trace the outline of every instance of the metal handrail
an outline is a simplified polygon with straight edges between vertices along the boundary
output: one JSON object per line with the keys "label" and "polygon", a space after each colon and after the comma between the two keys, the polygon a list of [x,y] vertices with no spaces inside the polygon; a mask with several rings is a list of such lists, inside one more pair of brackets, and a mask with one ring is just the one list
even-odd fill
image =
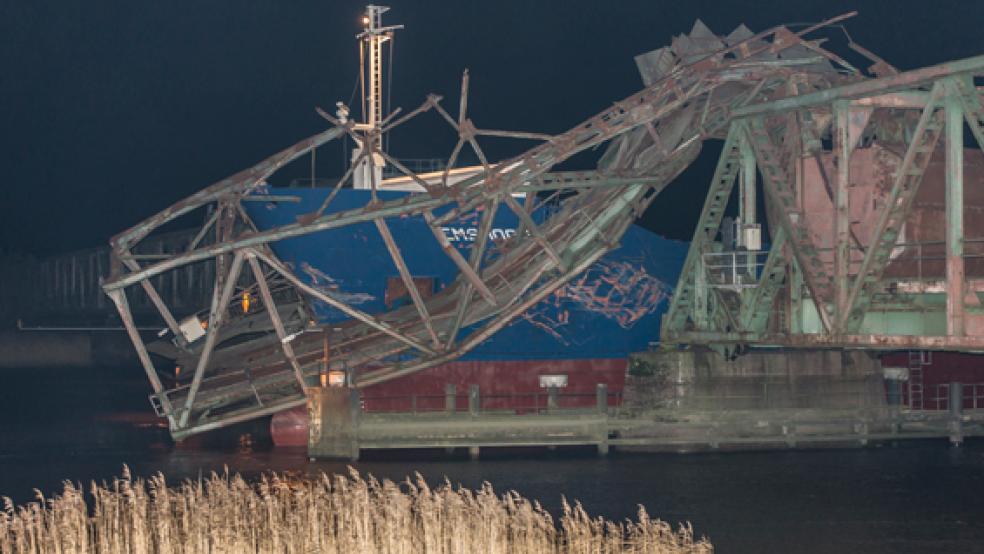
{"label": "metal handrail", "polygon": [[[921,281],[928,277],[924,274],[924,262],[945,262],[946,258],[945,251],[941,250],[939,254],[935,253],[925,254],[926,249],[935,248],[945,249],[946,240],[933,240],[929,241],[912,241],[896,243],[892,250],[903,249],[915,249],[914,255],[904,257],[899,261],[916,262],[916,280]],[[984,259],[984,237],[963,238],[963,246],[983,245],[979,248],[982,252],[970,252],[964,251],[962,258],[966,260],[971,259]],[[850,248],[849,271],[855,273],[862,263],[861,259],[856,259],[853,254],[864,256],[864,251],[855,246]],[[835,247],[818,247],[816,252],[826,254],[833,254]]]}
{"label": "metal handrail", "polygon": [[706,286],[712,288],[725,288],[734,289],[753,288],[758,286],[758,281],[769,253],[768,250],[751,251],[747,250],[737,251],[708,252],[702,253],[702,263],[707,276],[718,278],[714,280],[708,279]]}
{"label": "metal handrail", "polygon": [[[924,399],[922,411],[945,411],[951,409],[950,383],[943,383],[930,386],[925,390],[932,391],[932,394]],[[974,410],[984,410],[984,383],[963,383],[961,386],[961,411]]]}
{"label": "metal handrail", "polygon": [[[597,390],[585,391],[558,392],[514,393],[478,395],[476,409],[480,412],[503,412],[521,414],[546,414],[553,410],[584,409],[597,408]],[[452,401],[455,413],[468,413],[471,408],[470,401],[472,396],[467,392],[457,392],[453,394],[368,395],[360,397],[362,411],[367,414],[404,413],[417,414],[450,412],[448,406]],[[608,409],[619,409],[623,402],[623,393],[619,391],[611,391],[606,393]]]}

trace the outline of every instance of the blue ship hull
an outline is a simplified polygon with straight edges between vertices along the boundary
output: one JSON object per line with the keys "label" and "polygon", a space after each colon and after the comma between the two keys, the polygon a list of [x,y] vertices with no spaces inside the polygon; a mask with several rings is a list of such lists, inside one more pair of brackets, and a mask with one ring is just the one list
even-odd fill
{"label": "blue ship hull", "polygon": [[[487,408],[537,407],[544,399],[539,379],[541,375],[562,376],[575,404],[594,405],[596,385],[604,384],[615,396],[608,401],[614,404],[624,387],[628,354],[646,349],[659,337],[659,325],[689,248],[686,243],[669,240],[633,224],[622,237],[621,246],[460,359],[362,390],[363,409],[370,412],[412,409],[406,403],[409,394],[417,398],[413,410],[442,410],[449,385],[460,393],[478,385]],[[280,241],[272,245],[276,255],[309,284],[368,313],[382,312],[408,301],[396,269],[374,224],[366,223]],[[436,292],[449,285],[458,271],[420,216],[387,220],[411,274]],[[329,191],[325,189],[289,189],[299,202],[246,202],[250,216],[261,230],[294,222],[298,216],[316,211]],[[271,435],[278,446],[306,446],[308,437],[307,414],[304,407],[276,414],[271,421]],[[451,243],[466,255],[477,237],[478,213],[472,213],[442,228]],[[356,209],[368,203],[369,191],[342,189],[329,207],[329,212]],[[500,242],[515,233],[517,217],[503,206],[495,215],[489,238]],[[343,322],[348,316],[316,300],[312,307],[321,323]],[[380,199],[394,199],[409,192],[379,192]],[[550,206],[532,213],[533,220],[541,222]]]}
{"label": "blue ship hull", "polygon": [[[624,234],[620,247],[606,255],[583,273],[466,355],[461,360],[524,360],[625,358],[630,352],[644,350],[659,337],[659,324],[687,253],[687,243],[665,239],[634,224]],[[403,290],[397,271],[375,226],[369,222],[276,242],[272,245],[276,255],[311,285],[366,312],[383,312],[410,300],[405,294],[396,298],[395,289]],[[411,274],[435,293],[450,284],[458,271],[420,216],[387,220]],[[297,216],[316,211],[331,189],[289,189],[299,202],[247,202],[249,215],[261,230],[296,221]],[[478,213],[472,213],[442,228],[451,243],[466,256],[477,234]],[[490,248],[515,233],[518,218],[505,207],[500,207],[493,220]],[[370,192],[365,190],[341,189],[327,212],[355,209],[367,204]],[[348,316],[316,300],[312,307],[321,324],[344,321]],[[398,198],[409,192],[381,191],[378,196],[383,200]],[[534,211],[533,220],[542,220],[550,206]]]}

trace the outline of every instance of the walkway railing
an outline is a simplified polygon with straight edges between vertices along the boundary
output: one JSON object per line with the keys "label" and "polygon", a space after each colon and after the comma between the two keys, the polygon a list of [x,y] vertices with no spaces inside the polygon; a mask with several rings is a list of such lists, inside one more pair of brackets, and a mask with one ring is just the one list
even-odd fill
{"label": "walkway railing", "polygon": [[360,402],[363,413],[374,414],[400,413],[405,414],[460,414],[477,415],[481,414],[524,415],[550,414],[565,410],[596,411],[616,416],[622,405],[622,392],[609,392],[606,384],[600,384],[593,390],[567,390],[547,387],[542,393],[511,393],[481,394],[479,387],[473,384],[465,393],[460,393],[454,385],[448,385],[444,395],[361,395]]}
{"label": "walkway railing", "polygon": [[926,388],[926,396],[924,402],[924,411],[942,411],[951,410],[951,400],[954,396],[954,388],[958,388],[959,392],[961,411],[976,410],[984,410],[984,383],[972,383],[968,384],[952,383],[945,383],[930,386]]}

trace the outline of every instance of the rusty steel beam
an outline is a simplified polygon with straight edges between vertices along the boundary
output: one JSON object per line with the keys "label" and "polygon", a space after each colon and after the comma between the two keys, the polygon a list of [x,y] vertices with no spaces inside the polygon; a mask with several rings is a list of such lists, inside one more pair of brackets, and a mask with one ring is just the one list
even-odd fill
{"label": "rusty steel beam", "polygon": [[311,217],[305,218],[310,222],[322,216],[324,212],[337,195],[339,191],[351,178],[356,168],[365,160],[369,153],[369,150],[363,150],[351,164],[330,193]]}
{"label": "rusty steel beam", "polygon": [[597,171],[590,172],[582,171],[575,171],[571,172],[554,172],[542,174],[538,179],[515,188],[513,194],[522,194],[540,192],[550,192],[568,190],[609,188],[637,184],[655,184],[660,183],[664,180],[659,176],[649,175],[624,176]]}
{"label": "rusty steel beam", "polygon": [[965,309],[965,297],[964,222],[964,133],[963,128],[965,120],[962,105],[953,87],[948,87],[947,95],[944,99],[946,168],[945,172],[946,250],[945,270],[947,287],[946,301],[947,335],[952,336],[963,336],[966,332]]}
{"label": "rusty steel beam", "polygon": [[767,323],[769,315],[769,310],[785,278],[786,270],[786,258],[783,252],[785,245],[785,235],[781,227],[774,233],[770,251],[764,264],[758,284],[748,297],[743,299],[740,316],[740,331],[762,332]]}
{"label": "rusty steel beam", "polygon": [[[167,326],[178,341],[183,342],[184,338],[179,325],[168,307],[153,285],[150,280],[144,280],[139,283],[164,320]],[[138,262],[132,258],[124,257],[119,260],[128,268],[135,271],[140,269]]]}
{"label": "rusty steel beam", "polygon": [[128,335],[135,347],[141,364],[156,395],[160,396],[163,409],[169,421],[170,428],[176,428],[176,422],[173,416],[173,409],[168,400],[163,394],[164,388],[162,383],[133,319],[124,290],[118,290],[107,293],[116,306]]}
{"label": "rusty steel beam", "polygon": [[266,279],[254,253],[250,252],[247,257],[253,276],[259,287],[264,307],[269,315],[285,357],[293,369],[301,392],[306,386],[303,373],[288,339],[287,335]]}
{"label": "rusty steel beam", "polygon": [[141,240],[148,234],[158,227],[200,207],[223,198],[247,193],[280,168],[310,151],[341,136],[344,130],[332,128],[307,138],[283,150],[252,167],[214,184],[172,205],[148,219],[113,237],[110,242],[117,249],[128,249]]}
{"label": "rusty steel beam", "polygon": [[755,153],[757,162],[763,177],[763,184],[767,196],[775,208],[779,222],[785,234],[792,257],[803,271],[804,281],[809,289],[824,327],[828,331],[832,328],[831,315],[826,303],[830,301],[830,285],[831,277],[820,260],[812,239],[807,232],[803,223],[799,221],[794,221],[790,212],[794,210],[796,204],[791,182],[786,169],[781,165],[776,148],[768,134],[767,128],[761,119],[754,119],[750,124],[744,121],[738,121]]}
{"label": "rusty steel beam", "polygon": [[982,100],[983,89],[974,87],[973,76],[969,75],[964,75],[952,83],[955,88],[954,92],[959,95],[963,107],[966,120],[980,149],[984,152],[984,103]]}
{"label": "rusty steel beam", "polygon": [[[522,207],[528,216],[531,216],[534,212],[538,193],[527,190],[523,199]],[[516,229],[516,233],[523,237],[526,232],[524,221],[520,221]],[[544,185],[544,180],[542,175],[535,180],[538,185]],[[558,193],[558,191],[554,191],[554,195]]]}
{"label": "rusty steel beam", "polygon": [[838,101],[833,104],[834,131],[834,145],[837,157],[837,173],[835,193],[833,198],[834,252],[834,296],[833,300],[834,328],[839,332],[839,326],[846,318],[848,311],[849,283],[849,269],[851,258],[851,244],[850,239],[851,229],[849,195],[850,179],[850,161],[854,146],[851,136],[851,112],[849,104],[843,101]]}
{"label": "rusty steel beam", "polygon": [[268,403],[262,406],[242,410],[211,421],[206,418],[203,422],[193,428],[188,428],[172,431],[172,437],[176,440],[182,440],[194,435],[226,427],[235,424],[274,414],[297,407],[306,405],[306,397],[301,396],[286,399],[273,403]]}
{"label": "rusty steel beam", "polygon": [[943,126],[942,114],[938,112],[943,91],[941,85],[935,85],[917,123],[910,143],[897,170],[886,204],[879,215],[865,254],[851,290],[838,327],[848,332],[855,332],[861,324],[866,310],[888,263],[892,249],[896,243],[922,181],[926,169],[937,146]]}
{"label": "rusty steel beam", "polygon": [[984,55],[942,63],[937,65],[904,72],[877,79],[864,80],[807,94],[755,104],[737,109],[731,114],[734,119],[765,115],[776,115],[783,112],[810,108],[828,104],[836,100],[854,100],[894,92],[913,90],[943,78],[958,75],[984,73]]}
{"label": "rusty steel beam", "polygon": [[384,322],[372,316],[354,308],[305,283],[282,264],[274,258],[256,250],[251,250],[251,252],[297,288],[347,315],[368,325],[373,328],[398,340],[417,350],[427,353],[434,353],[431,349],[414,339],[398,332]]}
{"label": "rusty steel beam", "polygon": [[503,138],[509,138],[548,141],[554,138],[550,135],[539,133],[525,132],[509,131],[482,129],[475,129],[475,135],[484,136],[489,136]]}
{"label": "rusty steel beam", "polygon": [[[481,266],[481,262],[485,252],[495,213],[499,205],[498,199],[494,198],[487,203],[479,224],[476,241],[472,248],[470,255],[469,265],[473,272],[478,273]],[[457,300],[459,307],[445,345],[446,351],[451,348],[463,323],[471,301],[472,291],[472,283],[465,283]]]}
{"label": "rusty steel beam", "polygon": [[205,340],[184,407],[179,420],[179,426],[184,427],[188,425],[195,399],[200,386],[211,355],[215,345],[238,279],[242,265],[244,256],[243,252],[236,252],[227,275],[224,275],[217,267],[216,281]]}
{"label": "rusty steel beam", "polygon": [[193,251],[208,233],[218,218],[218,210],[214,210],[210,215],[200,230],[190,242],[185,251]]}
{"label": "rusty steel beam", "polygon": [[532,219],[529,213],[521,206],[516,201],[512,196],[507,194],[503,196],[503,200],[508,207],[517,215],[524,228],[554,261],[557,266],[562,268],[566,265],[561,256]]}
{"label": "rusty steel beam", "polygon": [[[527,298],[510,306],[505,316],[498,318],[484,328],[468,338],[454,353],[441,356],[436,360],[429,361],[424,367],[410,366],[388,371],[384,374],[369,374],[359,379],[356,384],[360,387],[366,386],[416,372],[422,369],[450,361],[466,353],[491,336],[505,325],[550,294],[596,261],[606,250],[598,249],[592,255],[584,259],[579,266],[567,271],[565,275],[566,279],[557,279],[542,287]],[[551,259],[541,265],[523,286],[523,290],[532,286],[544,272],[555,266],[555,262]]]}
{"label": "rusty steel beam", "polygon": [[432,320],[425,303],[418,289],[398,247],[385,221],[377,218],[374,222],[384,242],[392,260],[395,264],[414,306],[425,326],[435,347],[440,348],[441,342],[434,328]]}
{"label": "rusty steel beam", "polygon": [[407,214],[420,213],[424,210],[437,208],[444,203],[441,199],[416,195],[396,200],[379,202],[372,209],[365,207],[357,208],[320,217],[307,224],[299,223],[289,224],[278,228],[233,239],[172,257],[135,272],[129,273],[106,283],[103,288],[107,291],[128,287],[144,280],[185,265],[243,249],[263,245],[285,239],[331,229],[339,228],[356,223],[370,222],[378,218]]}
{"label": "rusty steel beam", "polygon": [[676,343],[687,344],[741,344],[757,346],[765,348],[861,348],[874,351],[909,350],[939,350],[973,352],[984,351],[984,336],[926,335],[838,334],[776,334],[745,332],[736,332],[724,333],[700,331],[683,331],[666,338]]}
{"label": "rusty steel beam", "polygon": [[395,167],[399,171],[413,180],[413,181],[424,189],[429,191],[434,188],[433,186],[422,179],[415,173],[407,168],[397,160],[381,150],[380,153],[385,160]]}
{"label": "rusty steel beam", "polygon": [[740,152],[740,145],[743,140],[739,127],[732,127],[729,131],[716,167],[691,243],[691,247],[684,262],[676,288],[666,313],[665,320],[669,325],[684,326],[688,318],[693,316],[696,295],[700,293],[697,289],[698,272],[703,272],[702,255],[707,244],[713,241],[717,234],[737,176],[741,167]]}
{"label": "rusty steel beam", "polygon": [[471,286],[478,291],[487,302],[492,306],[496,306],[497,302],[495,296],[481,278],[455,247],[451,244],[447,237],[441,228],[434,225],[434,216],[429,210],[424,212],[424,217],[425,221],[444,251],[461,272],[462,276],[466,278]]}

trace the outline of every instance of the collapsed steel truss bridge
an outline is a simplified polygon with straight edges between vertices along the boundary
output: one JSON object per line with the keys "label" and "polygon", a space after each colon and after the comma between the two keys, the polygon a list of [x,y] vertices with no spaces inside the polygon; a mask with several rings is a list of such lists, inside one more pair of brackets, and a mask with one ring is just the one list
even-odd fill
{"label": "collapsed steel truss bridge", "polygon": [[[566,132],[554,136],[478,129],[467,116],[467,73],[457,119],[447,112],[436,95],[405,115],[394,114],[367,132],[318,110],[331,127],[173,205],[111,240],[115,264],[103,287],[117,307],[155,392],[153,400],[178,438],[304,404],[303,388],[316,382],[325,365],[348,368],[356,387],[368,386],[453,360],[476,346],[616,247],[623,233],[667,185],[695,160],[705,140],[724,139],[724,148],[679,285],[663,326],[664,342],[678,343],[871,346],[887,340],[881,333],[862,334],[864,317],[878,301],[882,274],[894,249],[911,199],[941,134],[947,133],[948,187],[960,187],[957,123],[966,120],[979,144],[984,144],[984,113],[974,79],[984,73],[984,56],[903,73],[856,44],[849,46],[874,64],[866,74],[810,37],[854,14],[848,14],[796,31],[781,25],[755,35],[743,26],[721,38],[699,23],[667,47],[637,58],[647,87]],[[258,230],[242,206],[277,170],[323,144],[349,135],[363,144],[377,145],[375,138],[430,110],[438,113],[459,136],[448,166],[453,167],[463,147],[471,147],[482,164],[478,174],[458,182],[428,182],[373,145],[362,156],[378,156],[425,189],[396,200],[379,200],[374,181],[370,203],[360,208],[325,214],[334,192],[317,211],[275,229]],[[848,156],[870,129],[896,126],[909,141],[874,234],[853,246],[847,207],[848,164],[841,164],[834,182],[836,244],[822,253],[806,226],[793,169],[798,159],[822,153],[825,137],[833,133],[838,156]],[[284,239],[365,222],[374,223],[413,302],[383,313],[366,313],[306,282],[278,259],[270,245]],[[745,268],[747,288],[728,287],[708,272],[705,256],[715,242],[735,181],[742,183],[742,201],[753,207],[757,173],[767,199],[771,245],[764,263]],[[386,221],[410,215],[422,217],[458,270],[457,280],[427,299],[418,292]],[[206,260],[216,264],[216,278],[204,336],[193,345],[184,341],[180,322],[154,288],[162,275]],[[140,286],[154,303],[176,342],[195,357],[190,383],[166,389],[129,310],[126,289]],[[213,355],[230,315],[245,290],[261,300],[277,339],[230,360]],[[276,304],[285,292],[328,304],[351,319],[309,334],[292,332]],[[208,218],[184,251],[170,255],[142,255],[140,241],[174,219],[208,207]],[[980,347],[984,338],[967,332],[956,293],[949,294],[946,335],[923,340],[938,346]],[[778,324],[774,309],[781,290],[794,290],[797,303],[815,306],[817,329]],[[522,155],[495,164],[486,159],[478,141],[483,135],[541,141]],[[479,213],[478,237],[466,257],[449,244],[440,227],[460,216]],[[516,213],[521,224],[515,235],[492,249],[488,239],[492,216],[501,205]],[[959,264],[959,235],[947,232],[947,290],[966,290]],[[605,146],[595,172],[554,172],[554,168],[575,154]],[[560,208],[540,224],[529,217],[538,206],[561,195]],[[351,179],[351,170],[335,185],[335,192]]]}

